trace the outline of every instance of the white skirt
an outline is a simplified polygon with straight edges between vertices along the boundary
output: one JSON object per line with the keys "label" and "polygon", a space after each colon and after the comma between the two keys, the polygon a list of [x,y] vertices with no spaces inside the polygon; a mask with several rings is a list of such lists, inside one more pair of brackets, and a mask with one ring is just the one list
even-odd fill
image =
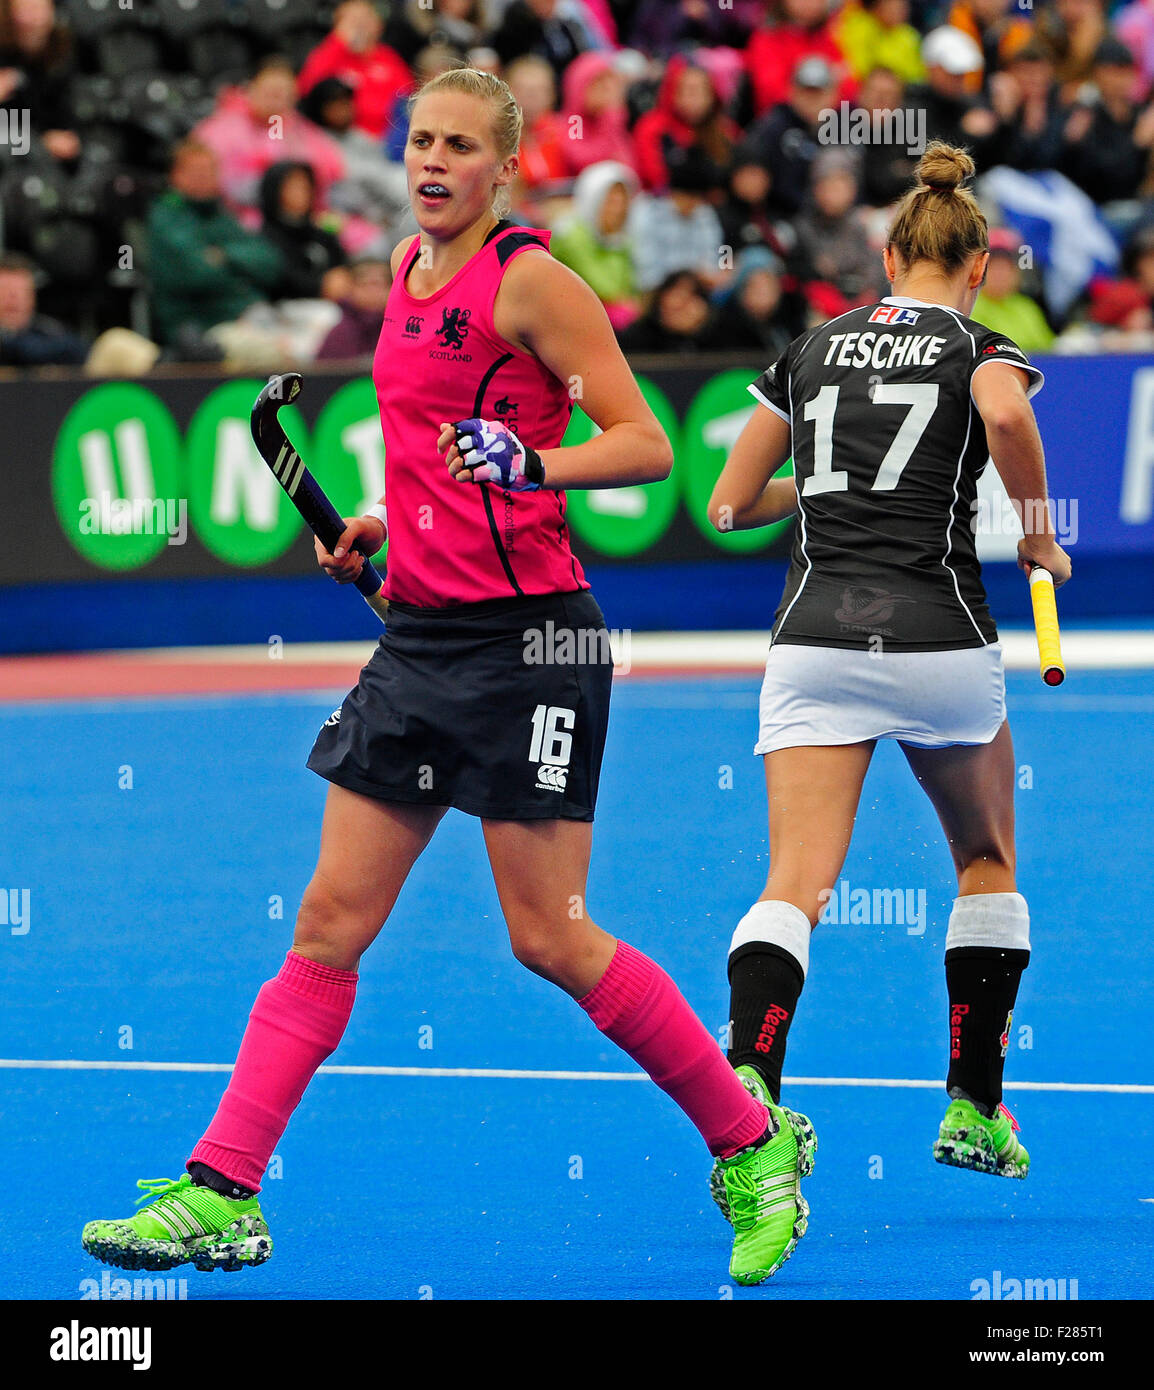
{"label": "white skirt", "polygon": [[987,744],[994,738],[1006,718],[1004,673],[1001,643],[981,647],[933,652],[874,652],[776,643],[770,650],[759,702],[759,738],[754,751],[761,755],[788,747],[842,745],[888,737],[925,748]]}

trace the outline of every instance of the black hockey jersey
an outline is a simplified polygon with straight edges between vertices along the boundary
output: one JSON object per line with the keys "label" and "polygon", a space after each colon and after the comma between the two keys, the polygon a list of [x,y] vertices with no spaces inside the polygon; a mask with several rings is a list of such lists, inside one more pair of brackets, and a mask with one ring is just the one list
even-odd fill
{"label": "black hockey jersey", "polygon": [[998,640],[981,581],[975,543],[977,480],[989,460],[985,429],[970,393],[972,374],[988,361],[1007,361],[1029,373],[1029,396],[1042,387],[1042,374],[1012,341],[947,307],[891,296],[838,317],[799,337],[749,389],[755,398],[790,422],[800,513],[788,577],[773,627],[774,642],[861,649],[928,651],[980,646]]}

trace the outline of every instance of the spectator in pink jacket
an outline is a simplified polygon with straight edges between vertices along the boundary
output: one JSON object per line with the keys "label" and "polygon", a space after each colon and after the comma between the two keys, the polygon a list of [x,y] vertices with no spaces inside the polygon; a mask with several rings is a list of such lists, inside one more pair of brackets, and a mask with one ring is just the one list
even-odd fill
{"label": "spectator in pink jacket", "polygon": [[565,153],[570,175],[574,176],[590,165],[607,159],[623,163],[638,171],[636,150],[628,126],[624,81],[608,55],[600,51],[589,51],[579,55],[566,68],[563,81],[562,121]]}
{"label": "spectator in pink jacket", "polygon": [[288,160],[306,162],[313,170],[316,181],[318,209],[327,210],[331,185],[344,176],[344,156],[334,140],[296,110],[297,83],[291,64],[281,57],[264,60],[246,87],[223,89],[214,112],[196,127],[193,138],[213,149],[219,159],[223,194],[228,205],[250,230],[260,225],[259,190],[262,175],[271,165]]}
{"label": "spectator in pink jacket", "polygon": [[653,108],[639,118],[633,131],[639,169],[644,187],[649,191],[666,192],[669,181],[668,160],[671,153],[693,149],[712,167],[718,187],[724,181],[740,131],[735,122],[726,114],[715,79],[702,65],[679,53],[669,60]]}

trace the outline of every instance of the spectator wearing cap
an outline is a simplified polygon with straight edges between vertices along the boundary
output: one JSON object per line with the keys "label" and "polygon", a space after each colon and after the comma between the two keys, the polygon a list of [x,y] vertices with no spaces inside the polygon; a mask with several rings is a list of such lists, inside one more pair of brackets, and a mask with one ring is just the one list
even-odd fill
{"label": "spectator wearing cap", "polygon": [[1052,350],[1057,353],[1085,355],[1097,352],[1149,352],[1154,345],[1154,310],[1149,299],[1133,281],[1101,279],[1091,282],[1085,297],[1082,315],[1069,323],[1056,340]]}
{"label": "spectator wearing cap", "polygon": [[736,260],[734,282],[716,309],[715,343],[722,350],[756,352],[761,360],[773,361],[803,329],[804,325],[788,287],[791,283],[784,262],[766,247],[754,246],[741,251]]}
{"label": "spectator wearing cap", "polygon": [[741,157],[763,163],[770,172],[772,205],[781,216],[792,217],[801,206],[809,184],[810,165],[820,149],[819,136],[823,112],[832,109],[838,98],[838,75],[825,58],[812,56],[801,60],[791,76],[788,99],[771,109],[750,128],[741,144]]}
{"label": "spectator wearing cap", "polygon": [[1154,134],[1154,105],[1142,110],[1133,99],[1137,70],[1131,51],[1117,39],[1105,38],[1094,54],[1092,87],[1084,89],[1065,122],[1059,168],[1098,205],[1133,199],[1147,191]]}
{"label": "spectator wearing cap", "polygon": [[814,282],[821,282],[836,291],[842,303],[841,313],[861,304],[872,302],[889,292],[881,257],[871,241],[862,209],[857,205],[861,164],[855,153],[836,146],[822,150],[812,163],[809,196],[794,225],[797,236],[795,262],[797,275],[807,293]]}
{"label": "spectator wearing cap", "polygon": [[1140,89],[1137,95],[1140,100],[1148,99],[1154,86],[1154,0],[1133,0],[1114,14],[1113,27],[1116,36],[1126,44],[1134,56],[1140,77]]}
{"label": "spectator wearing cap", "polygon": [[624,80],[608,54],[594,50],[576,57],[566,70],[562,84],[562,101],[563,147],[569,175],[576,175],[588,165],[610,159],[627,164],[639,173],[635,144],[629,126]]}
{"label": "spectator wearing cap", "polygon": [[1024,172],[1057,168],[1060,158],[1066,114],[1055,77],[1052,57],[1044,45],[1031,41],[1014,52],[1002,70],[991,75],[989,87],[991,105],[999,123],[987,149],[990,165],[1005,165]]}
{"label": "spectator wearing cap", "polygon": [[1051,52],[1063,100],[1068,103],[1076,99],[1080,86],[1091,81],[1095,54],[1100,44],[1109,32],[1105,0],[1052,0],[1051,4],[1040,8],[1034,16],[1034,38]]}
{"label": "spectator wearing cap", "polygon": [[1091,281],[1083,297],[1080,316],[1070,322],[1056,341],[1055,351],[1070,353],[1098,351],[1149,351],[1154,345],[1150,337],[1154,329],[1154,226],[1145,226],[1132,234],[1123,252],[1121,277],[1113,278],[1102,276]]}
{"label": "spectator wearing cap", "polygon": [[[956,0],[947,15],[946,24],[968,34],[978,45],[982,53],[986,80],[1002,68],[1032,37],[1033,27],[1029,19],[1020,13],[1017,0]],[[968,90],[976,92],[982,89],[982,74],[972,74],[967,78]]]}
{"label": "spectator wearing cap", "polygon": [[706,69],[685,55],[675,55],[667,64],[654,107],[639,118],[633,132],[642,184],[649,191],[664,191],[668,186],[668,161],[671,153],[692,150],[713,168],[716,180],[720,184],[728,167],[740,130],[726,113],[714,79]]}
{"label": "spectator wearing cap", "polygon": [[611,160],[588,166],[575,181],[571,212],[558,223],[550,243],[551,254],[581,277],[600,298],[615,329],[622,328],[638,316],[640,306],[632,246],[628,230],[630,209],[640,187],[636,174],[627,166]]}
{"label": "spectator wearing cap", "polygon": [[721,224],[710,197],[718,190],[712,168],[690,150],[671,160],[668,192],[663,195],[642,195],[634,202],[628,225],[639,291],[653,290],[670,271],[688,269],[700,276],[712,291],[732,278],[732,266],[725,264]]}
{"label": "spectator wearing cap", "polygon": [[1121,280],[1112,282],[1096,282],[1090,286],[1089,318],[1092,323],[1123,333],[1149,333],[1154,326],[1154,315],[1149,297],[1132,281]]}
{"label": "spectator wearing cap", "polygon": [[995,228],[989,231],[989,259],[985,279],[970,317],[996,332],[1004,334],[1029,354],[1048,351],[1053,344],[1055,336],[1037,302],[1021,290],[1020,237],[1011,229]]}
{"label": "spectator wearing cap", "polygon": [[563,15],[558,0],[514,0],[505,11],[500,23],[491,37],[491,43],[503,65],[526,53],[533,53],[548,59],[561,82],[566,69],[577,56],[593,46],[588,32],[578,21]]}
{"label": "spectator wearing cap", "polygon": [[20,254],[0,254],[0,367],[30,367],[54,365],[78,365],[85,362],[90,345],[69,328],[55,320],[37,312],[36,265]]}
{"label": "spectator wearing cap", "polygon": [[925,109],[925,137],[968,147],[979,170],[988,166],[985,147],[997,130],[997,118],[987,104],[967,91],[967,80],[982,73],[984,65],[981,49],[971,36],[952,26],[940,26],[925,36],[922,47],[922,56],[928,73],[925,86],[911,88],[908,93],[909,105]]}
{"label": "spectator wearing cap", "polygon": [[853,93],[853,86],[831,16],[831,0],[776,0],[765,23],[753,34],[745,51],[745,92],[736,118],[744,126],[768,113],[773,108],[789,99],[793,78],[799,64],[808,58],[821,58],[835,71],[837,82],[836,97],[849,99]]}
{"label": "spectator wearing cap", "polygon": [[353,89],[354,126],[379,141],[386,130],[396,96],[411,85],[412,75],[406,62],[389,46],[381,42],[382,19],[369,0],[344,0],[334,12],[332,31],[309,55],[300,74],[299,87],[302,95],[307,95],[321,80],[336,77]]}
{"label": "spectator wearing cap", "polygon": [[860,82],[877,67],[887,68],[904,83],[919,83],[925,80],[925,70],[921,55],[921,35],[909,21],[909,0],[848,0],[835,19],[835,33],[839,46],[845,55],[851,75]]}

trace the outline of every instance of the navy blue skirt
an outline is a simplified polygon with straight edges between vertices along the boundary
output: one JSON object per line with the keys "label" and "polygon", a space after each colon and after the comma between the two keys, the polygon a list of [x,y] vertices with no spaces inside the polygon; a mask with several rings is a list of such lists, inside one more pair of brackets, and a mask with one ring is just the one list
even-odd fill
{"label": "navy blue skirt", "polygon": [[354,689],[320,729],[307,765],[336,785],[385,801],[453,807],[479,817],[513,820],[556,819],[593,820],[608,718],[613,665],[602,611],[588,589],[570,593],[520,597],[434,610],[391,603],[386,630]]}

